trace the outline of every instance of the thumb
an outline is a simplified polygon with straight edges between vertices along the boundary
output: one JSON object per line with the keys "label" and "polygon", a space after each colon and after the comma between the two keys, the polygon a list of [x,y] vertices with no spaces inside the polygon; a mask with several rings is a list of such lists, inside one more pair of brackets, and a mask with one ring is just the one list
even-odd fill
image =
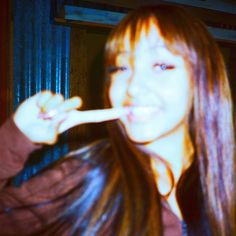
{"label": "thumb", "polygon": [[65,113],[63,114],[61,114],[56,116],[51,120],[51,124],[49,125],[48,130],[47,140],[48,141],[44,142],[50,145],[55,144],[57,141],[59,134],[60,134],[59,129],[60,125],[66,120],[67,116],[67,114]]}

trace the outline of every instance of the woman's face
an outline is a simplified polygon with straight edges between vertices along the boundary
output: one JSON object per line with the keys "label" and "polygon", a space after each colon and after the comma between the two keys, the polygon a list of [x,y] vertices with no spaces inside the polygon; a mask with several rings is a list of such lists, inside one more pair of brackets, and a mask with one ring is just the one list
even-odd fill
{"label": "woman's face", "polygon": [[125,38],[125,50],[119,52],[115,60],[115,64],[114,68],[110,70],[110,78],[109,97],[112,107],[128,107],[127,115],[120,119],[123,125],[129,138],[133,141],[139,143],[145,143],[154,141],[160,138],[173,133],[186,123],[187,118],[192,102],[192,94],[189,70],[182,56],[174,54],[167,49],[157,27],[153,23],[148,33],[142,32],[139,41],[134,50],[131,50],[128,37]]}

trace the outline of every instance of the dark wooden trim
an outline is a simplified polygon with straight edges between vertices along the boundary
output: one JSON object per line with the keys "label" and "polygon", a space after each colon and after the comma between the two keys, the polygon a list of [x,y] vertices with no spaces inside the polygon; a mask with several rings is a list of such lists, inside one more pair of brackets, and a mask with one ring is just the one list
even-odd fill
{"label": "dark wooden trim", "polygon": [[12,102],[11,96],[12,92],[11,90],[12,86],[12,78],[12,47],[11,43],[12,41],[11,37],[12,33],[11,12],[11,1],[7,0],[1,0],[0,17],[0,70],[0,75],[1,73],[0,82],[0,123],[2,123],[7,117],[12,108],[11,102]]}

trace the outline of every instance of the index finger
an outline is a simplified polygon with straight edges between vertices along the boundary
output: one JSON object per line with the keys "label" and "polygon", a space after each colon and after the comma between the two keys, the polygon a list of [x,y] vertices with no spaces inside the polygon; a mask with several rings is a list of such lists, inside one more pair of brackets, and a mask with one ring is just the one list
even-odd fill
{"label": "index finger", "polygon": [[59,130],[60,133],[64,132],[64,131],[77,125],[88,123],[96,123],[108,121],[118,119],[125,115],[127,113],[125,108],[111,108],[107,109],[100,109],[96,110],[80,111],[74,110],[69,112],[67,119],[60,125]]}
{"label": "index finger", "polygon": [[81,122],[86,123],[97,123],[112,120],[117,119],[123,116],[127,113],[127,110],[124,108],[109,108],[107,109],[90,110],[86,111],[80,111],[80,114],[79,114]]}

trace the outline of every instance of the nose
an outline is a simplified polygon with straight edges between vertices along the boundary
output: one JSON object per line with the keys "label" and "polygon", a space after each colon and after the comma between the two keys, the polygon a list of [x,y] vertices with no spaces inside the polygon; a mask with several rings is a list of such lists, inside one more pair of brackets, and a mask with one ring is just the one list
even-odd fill
{"label": "nose", "polygon": [[132,75],[129,82],[127,90],[127,94],[131,97],[134,97],[140,94],[144,88],[144,84],[141,77],[136,73]]}

